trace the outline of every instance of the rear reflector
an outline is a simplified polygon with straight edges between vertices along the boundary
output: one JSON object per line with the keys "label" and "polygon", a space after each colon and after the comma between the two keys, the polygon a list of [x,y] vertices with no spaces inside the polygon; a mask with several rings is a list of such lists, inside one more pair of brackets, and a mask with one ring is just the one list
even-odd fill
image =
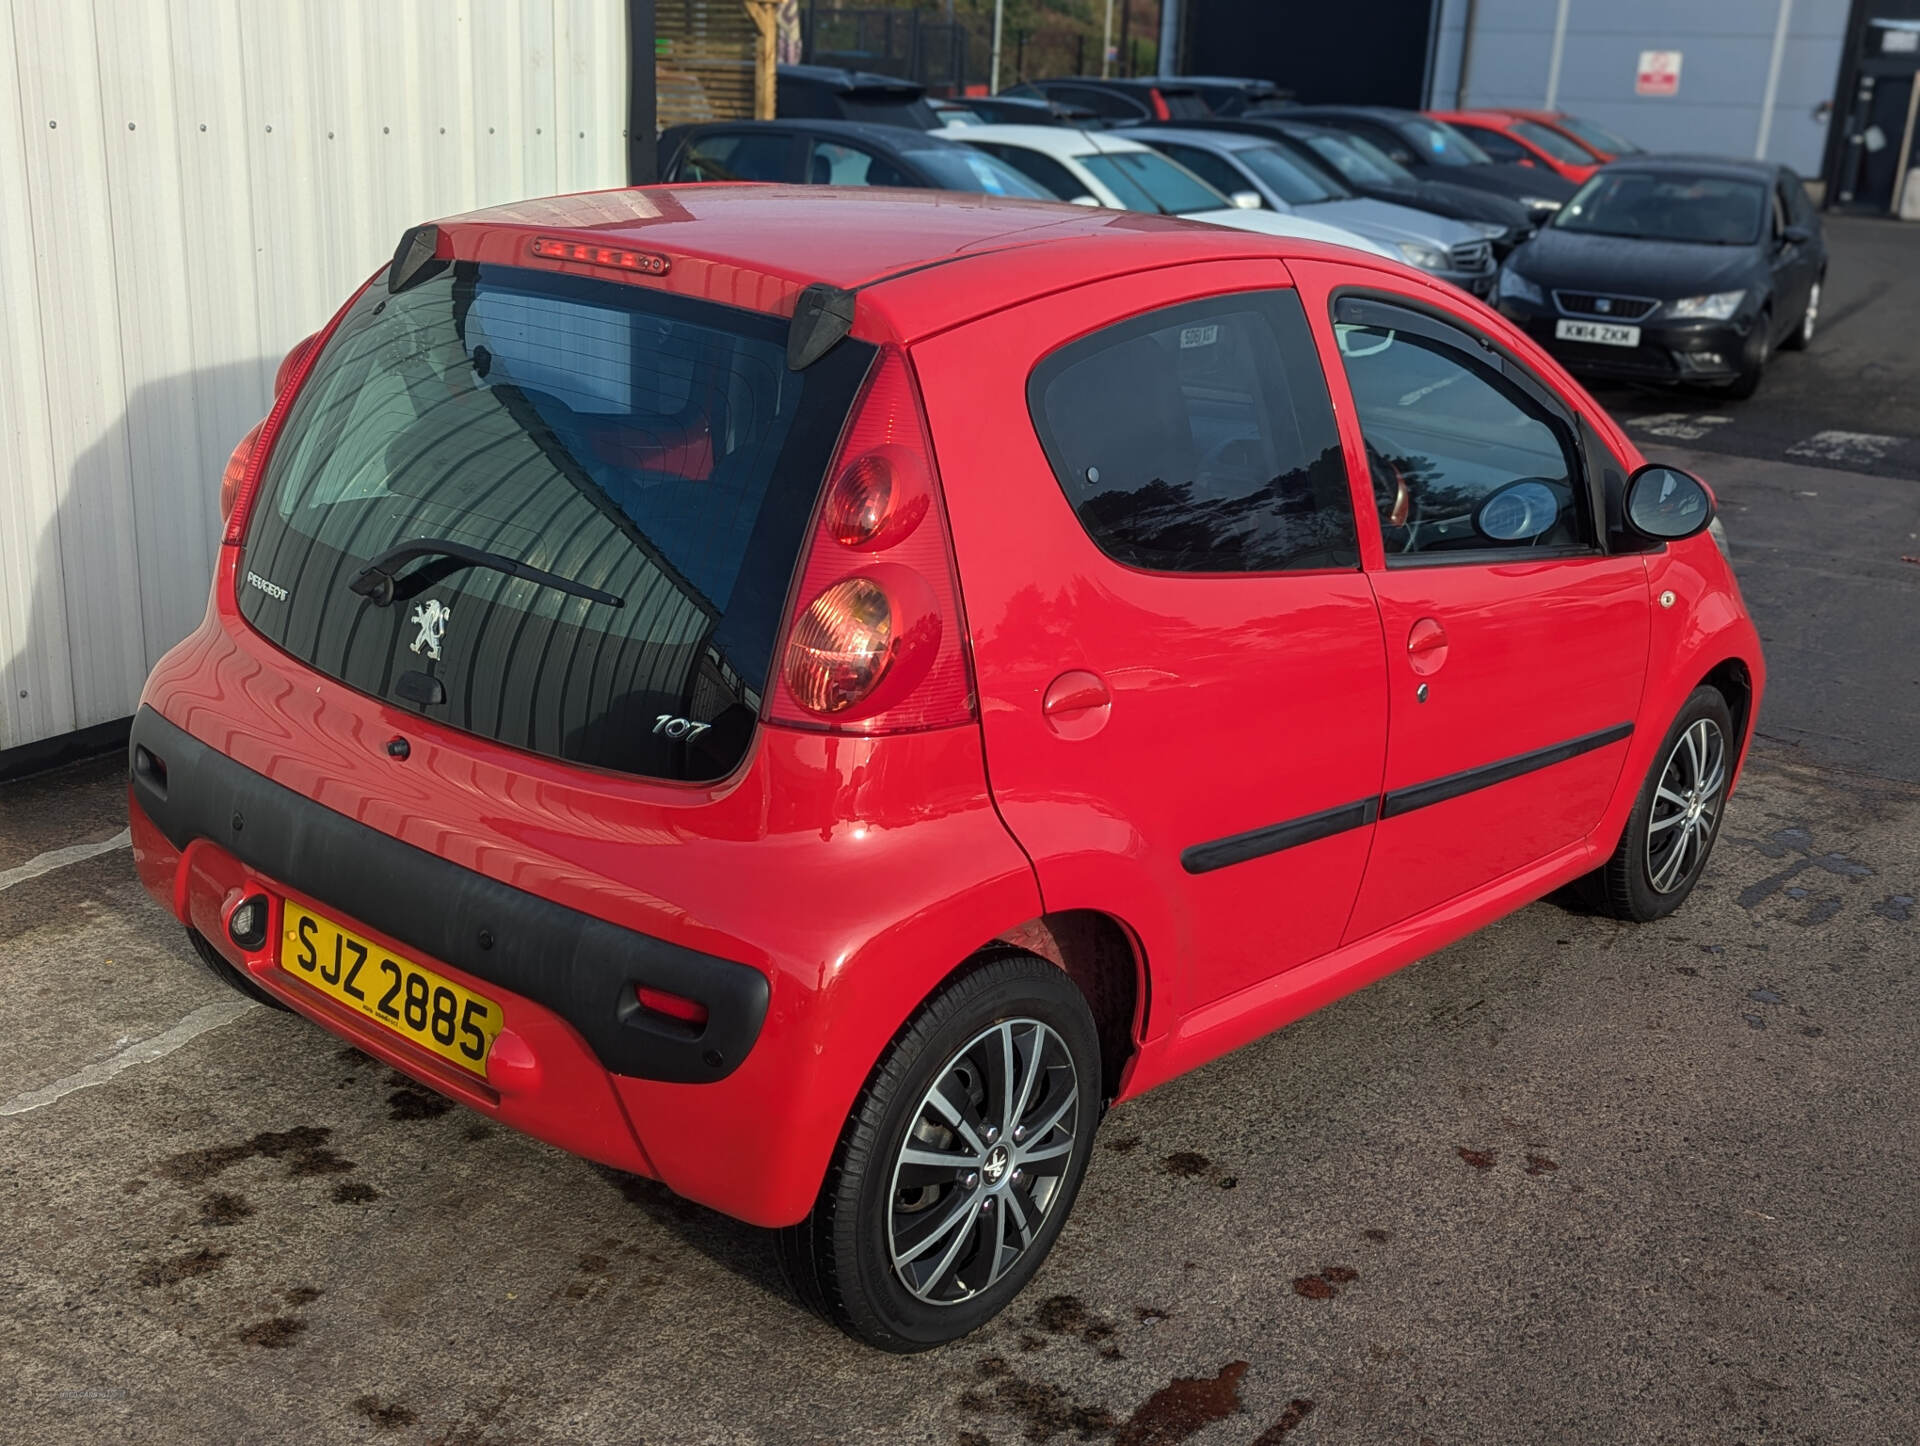
{"label": "rear reflector", "polygon": [[545,259],[575,262],[659,276],[665,276],[670,269],[670,260],[665,256],[632,249],[540,236],[531,243],[532,254]]}
{"label": "rear reflector", "polygon": [[710,1012],[704,1003],[643,985],[637,987],[637,997],[642,1008],[667,1016],[696,1030],[704,1028]]}

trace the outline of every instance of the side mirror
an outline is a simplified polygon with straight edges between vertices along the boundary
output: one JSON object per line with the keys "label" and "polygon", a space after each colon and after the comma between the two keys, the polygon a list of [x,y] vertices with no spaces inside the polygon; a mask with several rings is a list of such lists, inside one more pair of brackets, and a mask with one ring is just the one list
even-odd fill
{"label": "side mirror", "polygon": [[1550,486],[1536,479],[1522,479],[1502,486],[1487,497],[1474,514],[1474,526],[1483,537],[1502,543],[1531,541],[1549,533],[1559,520],[1560,503]]}
{"label": "side mirror", "polygon": [[1711,493],[1704,482],[1679,469],[1660,465],[1646,465],[1634,472],[1627,481],[1624,513],[1628,527],[1646,538],[1670,542],[1691,537],[1708,528],[1716,513]]}
{"label": "side mirror", "polygon": [[277,369],[274,381],[274,394],[276,398],[285,390],[287,384],[293,374],[298,368],[317,338],[317,333],[302,338],[285,356]]}
{"label": "side mirror", "polygon": [[1233,207],[1240,209],[1253,210],[1262,209],[1263,201],[1259,193],[1249,190],[1243,190],[1232,193],[1229,199]]}
{"label": "side mirror", "polygon": [[1804,244],[1813,238],[1812,229],[1801,225],[1787,225],[1782,234],[1782,238],[1785,243],[1795,245]]}

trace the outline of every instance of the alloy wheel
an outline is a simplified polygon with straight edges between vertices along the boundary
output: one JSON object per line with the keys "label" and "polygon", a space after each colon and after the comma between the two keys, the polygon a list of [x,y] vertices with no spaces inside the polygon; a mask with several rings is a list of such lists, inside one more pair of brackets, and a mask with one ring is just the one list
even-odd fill
{"label": "alloy wheel", "polygon": [[1687,883],[1702,864],[1711,841],[1727,779],[1726,738],[1717,724],[1708,717],[1692,722],[1676,740],[1663,767],[1652,804],[1646,839],[1647,879],[1658,894],[1670,894]]}
{"label": "alloy wheel", "polygon": [[914,1111],[895,1164],[889,1197],[888,1242],[891,1262],[902,1284],[917,1299],[931,1305],[950,1305],[969,1299],[997,1283],[1026,1253],[1061,1195],[1080,1127],[1079,1084],[1071,1053],[1051,1027],[1029,1017],[998,1022],[976,1035],[944,1065]]}

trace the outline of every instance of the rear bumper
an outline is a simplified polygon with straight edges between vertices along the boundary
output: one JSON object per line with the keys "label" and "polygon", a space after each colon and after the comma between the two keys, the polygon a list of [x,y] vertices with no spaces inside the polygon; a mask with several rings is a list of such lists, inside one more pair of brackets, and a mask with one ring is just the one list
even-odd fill
{"label": "rear bumper", "polygon": [[[205,843],[262,881],[277,902],[293,883],[326,911],[452,968],[491,995],[504,990],[538,1005],[571,1027],[606,1071],[636,1078],[687,1084],[713,1083],[733,1074],[756,1042],[767,1014],[770,981],[759,970],[650,937],[497,881],[354,821],[244,767],[143,706],[134,720],[130,742],[131,791],[138,807],[177,852]],[[642,986],[696,1001],[707,1010],[706,1025],[697,1031],[637,1006]],[[231,949],[222,916],[200,932]],[[325,1000],[268,959],[265,970]],[[277,916],[267,939],[279,939]]]}

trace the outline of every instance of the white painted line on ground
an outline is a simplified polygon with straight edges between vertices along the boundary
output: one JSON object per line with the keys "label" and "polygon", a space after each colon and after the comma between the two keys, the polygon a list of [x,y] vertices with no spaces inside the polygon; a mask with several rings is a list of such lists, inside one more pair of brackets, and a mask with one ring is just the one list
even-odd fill
{"label": "white painted line on ground", "polygon": [[74,1074],[0,1104],[0,1117],[23,1114],[53,1103],[76,1091],[105,1083],[131,1067],[157,1060],[175,1051],[202,1034],[227,1023],[260,1006],[251,1000],[236,999],[220,1001],[201,1007],[164,1032],[133,1045],[110,1058],[87,1067]]}
{"label": "white painted line on ground", "polygon": [[1901,443],[1901,437],[1836,430],[1824,430],[1786,448],[1787,455],[1832,462],[1873,464],[1883,461],[1887,452]]}
{"label": "white painted line on ground", "polygon": [[22,864],[0,872],[0,891],[70,864],[130,846],[130,829],[124,829],[111,838],[95,843],[71,845],[44,853]]}
{"label": "white painted line on ground", "polygon": [[1646,431],[1651,435],[1683,440],[1698,440],[1716,428],[1731,423],[1734,419],[1729,416],[1714,414],[1690,414],[1678,412],[1646,415],[1627,419],[1626,425]]}

